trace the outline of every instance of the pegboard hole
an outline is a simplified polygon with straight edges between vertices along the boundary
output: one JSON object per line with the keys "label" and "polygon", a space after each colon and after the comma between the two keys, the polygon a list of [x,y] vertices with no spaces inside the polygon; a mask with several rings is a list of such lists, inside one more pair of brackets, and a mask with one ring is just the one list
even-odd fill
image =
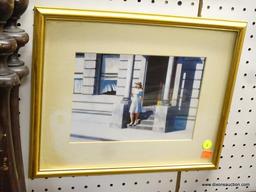
{"label": "pegboard hole", "polygon": [[182,1],[178,1],[177,3],[180,7],[182,5]]}
{"label": "pegboard hole", "polygon": [[231,7],[231,11],[234,11],[235,8],[233,7]]}

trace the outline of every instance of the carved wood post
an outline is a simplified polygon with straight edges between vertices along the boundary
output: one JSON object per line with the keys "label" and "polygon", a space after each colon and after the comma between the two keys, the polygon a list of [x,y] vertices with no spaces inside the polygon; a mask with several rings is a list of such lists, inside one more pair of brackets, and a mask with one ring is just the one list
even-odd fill
{"label": "carved wood post", "polygon": [[7,35],[3,32],[3,28],[5,23],[7,19],[9,19],[13,11],[14,5],[14,0],[0,0],[0,192],[9,192],[20,191],[20,187],[18,179],[17,168],[14,151],[12,133],[11,123],[10,106],[10,97],[12,88],[20,83],[19,79],[16,73],[15,73],[8,68],[7,60],[9,55],[10,55],[17,49],[17,44],[15,39]]}
{"label": "carved wood post", "polygon": [[[21,80],[27,75],[29,71],[27,67],[25,66],[23,61],[19,59],[19,55],[18,52],[21,47],[25,46],[29,39],[28,34],[24,30],[17,27],[17,21],[23,13],[24,13],[28,6],[28,0],[15,0],[14,9],[13,13],[11,17],[7,22],[5,26],[4,30],[7,34],[15,39],[17,43],[17,47],[14,53],[8,57],[8,64],[9,68],[17,74]],[[17,166],[17,171],[19,182],[20,188],[20,192],[24,192],[26,191],[24,171],[23,164],[22,152],[21,141],[20,131],[19,110],[19,85],[17,85],[12,88],[10,98],[11,125],[12,129],[12,135],[14,139],[13,141],[15,157],[16,162]]]}

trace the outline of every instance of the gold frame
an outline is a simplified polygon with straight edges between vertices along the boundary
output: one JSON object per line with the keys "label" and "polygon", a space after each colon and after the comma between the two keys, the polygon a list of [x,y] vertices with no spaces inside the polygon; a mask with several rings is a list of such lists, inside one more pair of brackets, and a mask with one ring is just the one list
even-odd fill
{"label": "gold frame", "polygon": [[[92,174],[107,174],[138,172],[171,171],[192,170],[215,169],[218,167],[224,135],[231,103],[232,96],[243,43],[247,24],[246,22],[221,20],[186,17],[180,17],[161,15],[156,15],[133,13],[112,12],[62,9],[44,8],[36,7],[35,10],[35,17],[33,58],[32,81],[32,108],[31,119],[30,166],[30,176],[33,177],[54,176]],[[41,119],[42,101],[43,74],[44,54],[45,30],[46,20],[77,21],[106,22],[116,23],[139,24],[157,26],[162,26],[175,27],[203,29],[224,31],[231,31],[237,33],[237,38],[235,44],[235,48],[233,51],[234,58],[233,56],[232,66],[230,70],[228,83],[227,85],[221,119],[218,130],[218,135],[216,143],[216,147],[212,163],[206,164],[192,164],[189,166],[172,166],[142,167],[122,168],[87,171],[82,169],[78,170],[60,170],[40,171],[40,162],[39,164],[40,154]]]}

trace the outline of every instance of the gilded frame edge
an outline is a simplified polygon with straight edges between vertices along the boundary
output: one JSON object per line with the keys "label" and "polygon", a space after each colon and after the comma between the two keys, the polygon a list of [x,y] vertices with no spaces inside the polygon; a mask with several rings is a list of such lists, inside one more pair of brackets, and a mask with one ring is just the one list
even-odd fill
{"label": "gilded frame edge", "polygon": [[[245,37],[247,23],[242,21],[237,21],[221,20],[193,17],[186,17],[163,15],[144,14],[140,13],[117,12],[103,11],[81,10],[67,9],[53,8],[35,7],[34,22],[33,56],[32,77],[32,88],[31,111],[31,127],[29,169],[29,176],[32,178],[38,177],[53,176],[88,175],[111,174],[136,173],[143,172],[176,171],[201,170],[217,169],[219,164],[222,146],[232,99],[239,64],[241,55],[243,42]],[[225,93],[224,104],[222,108],[221,118],[219,125],[215,150],[212,163],[202,164],[194,164],[183,166],[181,165],[169,166],[123,168],[114,168],[94,170],[78,169],[52,170],[40,170],[40,149],[41,119],[42,97],[41,99],[43,85],[42,81],[43,77],[44,51],[45,30],[46,20],[79,21],[106,22],[119,23],[124,23],[159,26],[164,26],[186,28],[196,28],[200,30],[208,29],[209,30],[221,30],[225,31],[236,32],[237,36],[233,52],[232,65],[230,69],[227,85]]]}

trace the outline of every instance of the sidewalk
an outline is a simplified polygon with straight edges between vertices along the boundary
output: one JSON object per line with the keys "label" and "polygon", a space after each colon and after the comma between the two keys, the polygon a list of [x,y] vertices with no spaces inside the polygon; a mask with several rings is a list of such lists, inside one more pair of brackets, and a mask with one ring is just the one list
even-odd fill
{"label": "sidewalk", "polygon": [[192,130],[187,130],[167,133],[155,132],[147,130],[142,130],[130,128],[116,129],[118,128],[111,128],[108,126],[111,120],[111,116],[100,115],[90,114],[76,113],[72,114],[73,125],[71,133],[71,141],[107,141],[138,140],[154,140],[187,139],[192,139]]}

